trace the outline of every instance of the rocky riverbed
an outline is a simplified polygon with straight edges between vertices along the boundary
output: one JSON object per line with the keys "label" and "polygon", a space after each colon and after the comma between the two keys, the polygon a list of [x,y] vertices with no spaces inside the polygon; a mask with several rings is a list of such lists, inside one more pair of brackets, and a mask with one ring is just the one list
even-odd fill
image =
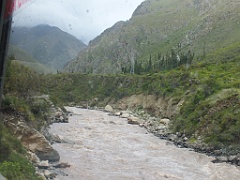
{"label": "rocky riverbed", "polygon": [[[106,109],[110,113],[92,110],[87,110],[71,107],[73,108],[66,108],[74,114],[69,119],[69,123],[65,124],[59,123],[50,125],[50,132],[60,143],[53,144],[54,149],[58,151],[61,157],[60,162],[66,163],[71,166],[64,169],[62,169],[57,178],[62,179],[153,179],[215,179],[219,180],[224,179],[239,179],[240,168],[226,163],[213,163],[214,157],[207,156],[203,154],[196,153],[190,149],[182,148],[178,148],[173,144],[180,139],[187,142],[187,138],[179,134],[174,135],[167,133],[168,129],[167,127],[170,120],[166,119],[155,120],[150,117],[140,118],[130,112],[125,111],[113,113],[111,108]],[[161,140],[150,132],[159,134],[166,134],[163,137],[171,141]],[[159,122],[158,128],[150,129],[157,126],[150,124]]]}

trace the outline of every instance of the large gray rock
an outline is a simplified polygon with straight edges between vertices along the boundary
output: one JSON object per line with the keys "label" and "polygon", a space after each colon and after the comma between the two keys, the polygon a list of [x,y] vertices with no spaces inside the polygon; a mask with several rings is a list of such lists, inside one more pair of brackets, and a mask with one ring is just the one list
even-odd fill
{"label": "large gray rock", "polygon": [[173,134],[169,134],[167,139],[171,141],[176,141],[178,139],[177,135]]}
{"label": "large gray rock", "polygon": [[53,167],[58,168],[67,168],[71,166],[70,164],[62,162],[63,163],[59,163],[53,166]]}
{"label": "large gray rock", "polygon": [[163,119],[162,120],[161,118],[160,123],[166,125],[164,126],[168,126],[170,122],[170,120],[166,118]]}
{"label": "large gray rock", "polygon": [[48,179],[52,179],[56,177],[56,173],[52,172],[48,170],[45,170],[44,172],[44,176]]}
{"label": "large gray rock", "polygon": [[60,159],[60,157],[57,151],[53,149],[49,142],[46,139],[46,138],[35,129],[28,127],[26,123],[22,121],[18,121],[16,122],[12,121],[11,123],[11,121],[7,123],[7,126],[12,130],[14,135],[19,139],[25,148],[38,156],[40,160],[48,160],[51,162],[59,161]]}
{"label": "large gray rock", "polygon": [[123,113],[119,112],[114,113],[115,116],[119,116]]}
{"label": "large gray rock", "polygon": [[141,124],[138,122],[140,121],[139,118],[135,117],[128,117],[127,120],[128,120],[128,124],[137,125]]}
{"label": "large gray rock", "polygon": [[48,160],[44,161],[42,161],[37,164],[38,168],[41,169],[48,169],[50,166]]}
{"label": "large gray rock", "polygon": [[228,162],[228,157],[226,156],[217,156],[215,161],[218,162]]}
{"label": "large gray rock", "polygon": [[130,117],[130,114],[126,112],[121,112],[123,113],[119,116],[122,118],[126,118]]}
{"label": "large gray rock", "polygon": [[139,125],[144,123],[145,122],[137,117],[128,117],[127,120],[128,120],[128,124]]}
{"label": "large gray rock", "polygon": [[109,105],[108,104],[105,108],[105,111],[113,113],[111,112],[114,112],[113,108]]}

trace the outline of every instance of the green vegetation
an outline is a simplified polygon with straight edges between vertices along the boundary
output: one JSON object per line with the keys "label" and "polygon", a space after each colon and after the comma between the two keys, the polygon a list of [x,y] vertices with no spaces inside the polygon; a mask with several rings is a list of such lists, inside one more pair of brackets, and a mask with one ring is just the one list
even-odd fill
{"label": "green vegetation", "polygon": [[193,76],[195,76],[197,81],[197,85],[192,86],[191,94],[189,96],[186,100],[182,107],[180,114],[176,119],[173,124],[173,129],[176,131],[185,132],[189,136],[194,135],[198,136],[200,135],[205,137],[206,142],[214,146],[218,146],[235,145],[239,144],[239,134],[238,136],[240,125],[239,127],[240,113],[239,109],[240,107],[240,81],[238,77],[240,76],[240,66],[235,63],[224,63],[222,64],[209,64],[206,66],[201,65],[199,70],[194,72]]}
{"label": "green vegetation", "polygon": [[[30,121],[34,121],[39,118],[40,120],[45,118],[45,114],[48,110],[49,106],[47,102],[43,99],[34,98],[38,95],[41,95],[41,88],[42,88],[41,84],[43,75],[39,75],[30,69],[20,64],[15,61],[9,60],[6,74],[5,79],[6,80],[4,88],[4,93],[5,97],[2,103],[2,107],[3,111],[8,112],[13,111],[24,116],[26,120]],[[42,121],[39,121],[34,124],[42,123]]]}
{"label": "green vegetation", "polygon": [[12,132],[10,132],[4,124],[7,117],[14,117],[16,118],[21,117],[25,119],[27,123],[34,127],[38,129],[43,125],[50,106],[44,99],[40,99],[35,97],[35,96],[40,94],[41,80],[42,76],[39,75],[28,68],[18,63],[18,62],[9,60],[7,66],[7,70],[5,79],[4,96],[2,104],[2,110],[3,114],[0,114],[0,171],[3,176],[10,180],[12,179],[21,180],[29,179],[34,180],[40,179],[35,173],[35,167],[27,160],[26,156],[26,152],[25,148],[21,145],[20,141],[13,136]]}
{"label": "green vegetation", "polygon": [[0,167],[0,171],[3,176],[10,180],[14,179],[15,180],[23,180],[27,179],[36,180],[41,179],[36,176],[34,167],[26,158],[26,152],[19,140],[18,140],[14,137],[13,136],[4,125],[2,122],[3,122],[2,115],[0,117]]}

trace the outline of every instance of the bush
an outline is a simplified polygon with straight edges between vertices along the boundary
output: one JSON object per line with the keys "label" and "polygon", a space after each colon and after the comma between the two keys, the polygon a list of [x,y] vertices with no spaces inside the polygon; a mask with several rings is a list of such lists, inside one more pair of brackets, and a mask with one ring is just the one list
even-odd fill
{"label": "bush", "polygon": [[10,157],[9,156],[9,161],[5,161],[2,163],[0,163],[0,171],[4,177],[5,177],[10,180],[40,180],[40,178],[36,176],[34,166],[30,163],[29,163],[27,159],[21,155],[13,153],[12,153]]}

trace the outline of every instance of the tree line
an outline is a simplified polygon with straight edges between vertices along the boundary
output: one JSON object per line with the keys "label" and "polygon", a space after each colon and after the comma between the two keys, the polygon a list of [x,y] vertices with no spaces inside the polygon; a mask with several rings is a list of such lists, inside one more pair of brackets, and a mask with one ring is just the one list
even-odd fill
{"label": "tree line", "polygon": [[164,56],[162,56],[160,52],[158,52],[157,57],[157,59],[154,59],[150,53],[149,59],[145,62],[140,62],[137,60],[136,60],[128,66],[126,67],[122,67],[122,73],[124,74],[128,73],[133,74],[155,73],[159,72],[160,71],[173,69],[183,65],[187,67],[189,67],[192,63],[194,57],[194,53],[189,50],[188,52],[182,53],[177,53],[173,48],[170,53],[168,53]]}

